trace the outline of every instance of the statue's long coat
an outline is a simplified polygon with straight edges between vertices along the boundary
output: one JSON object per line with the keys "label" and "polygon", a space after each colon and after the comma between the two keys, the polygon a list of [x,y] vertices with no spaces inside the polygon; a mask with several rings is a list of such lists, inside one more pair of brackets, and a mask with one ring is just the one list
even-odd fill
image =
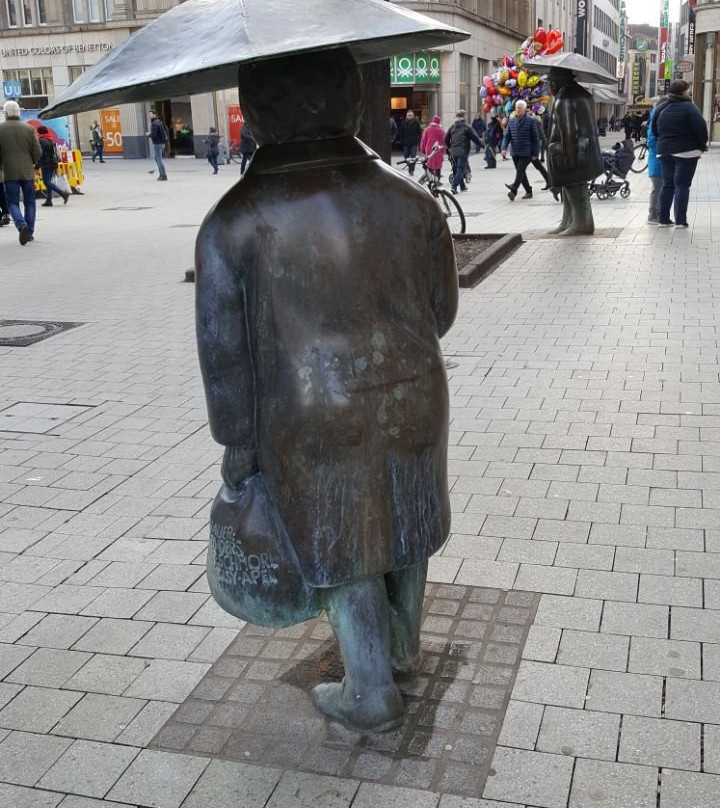
{"label": "statue's long coat", "polygon": [[548,167],[551,183],[555,187],[574,185],[589,182],[603,173],[603,164],[597,129],[594,102],[590,93],[575,82],[569,82],[558,89],[553,102],[547,151]]}
{"label": "statue's long coat", "polygon": [[447,538],[450,517],[447,487],[448,388],[439,339],[451,326],[457,309],[457,279],[452,242],[444,217],[434,199],[414,182],[400,176],[352,137],[260,148],[245,176],[211,211],[200,230],[197,248],[197,320],[199,349],[213,436],[223,445],[256,449],[260,470],[298,556],[305,577],[314,586],[333,586],[366,575],[390,572],[429,557]]}

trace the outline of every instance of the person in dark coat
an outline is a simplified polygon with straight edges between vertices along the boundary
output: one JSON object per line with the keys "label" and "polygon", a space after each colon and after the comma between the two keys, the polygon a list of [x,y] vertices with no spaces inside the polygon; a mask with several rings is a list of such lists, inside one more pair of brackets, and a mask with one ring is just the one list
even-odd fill
{"label": "person in dark coat", "polygon": [[688,228],[687,213],[690,188],[701,154],[707,150],[708,134],[707,125],[700,111],[693,103],[688,94],[689,84],[681,79],[671,82],[667,100],[658,106],[652,120],[653,132],[656,138],[656,152],[660,160],[662,175],[662,187],[660,193],[659,227],[668,227],[673,224],[670,219],[670,209],[674,206],[675,227]]}
{"label": "person in dark coat", "polygon": [[493,169],[497,167],[496,155],[503,137],[503,131],[497,116],[493,115],[487,127],[485,142],[485,155],[486,169]]}
{"label": "person in dark coat", "polygon": [[54,192],[63,199],[64,204],[67,204],[70,194],[62,190],[53,182],[53,178],[57,170],[58,162],[55,144],[50,137],[48,128],[44,126],[40,126],[37,130],[40,146],[42,151],[39,163],[43,181],[46,191],[46,199],[42,206],[52,206],[52,194]]}
{"label": "person in dark coat", "polygon": [[[413,161],[416,157],[422,134],[420,124],[415,115],[413,110],[409,109],[398,127],[398,140],[403,150],[403,159]],[[408,162],[408,172],[411,176],[414,174],[415,166],[413,162]]]}
{"label": "person in dark coat", "polygon": [[471,145],[474,141],[477,146],[481,144],[481,140],[470,125],[466,123],[464,109],[457,113],[455,122],[449,128],[445,136],[445,142],[448,152],[454,164],[454,170],[451,188],[452,194],[457,194],[458,188],[462,191],[466,191],[466,175]]}
{"label": "person in dark coat", "polygon": [[[473,120],[471,125],[480,140],[483,141],[487,129],[487,125],[481,112],[479,111]],[[475,144],[475,153],[479,153],[484,143]]]}
{"label": "person in dark coat", "polygon": [[164,122],[159,118],[155,112],[152,112],[150,130],[147,134],[150,138],[153,148],[153,155],[160,174],[157,179],[160,181],[167,181],[167,174],[163,158],[167,143],[169,142],[169,131]]}
{"label": "person in dark coat", "polygon": [[252,133],[250,125],[244,120],[241,132],[240,145],[240,151],[242,156],[240,172],[243,175],[256,150],[257,145]]}
{"label": "person in dark coat", "polygon": [[207,147],[207,159],[210,165],[213,169],[213,174],[218,174],[219,169],[218,165],[219,147],[219,136],[215,127],[209,127],[209,132],[208,136],[204,141]]}
{"label": "person in dark coat", "polygon": [[527,108],[526,101],[518,100],[515,105],[515,115],[510,118],[502,142],[502,155],[506,156],[508,148],[511,147],[511,154],[516,170],[516,175],[514,181],[506,186],[509,190],[508,197],[511,202],[515,200],[518,190],[521,184],[525,191],[522,199],[529,199],[533,197],[532,187],[527,179],[526,170],[530,163],[538,158],[540,147],[538,131],[533,117],[526,114]]}
{"label": "person in dark coat", "polygon": [[196,248],[196,313],[198,348],[212,434],[226,449],[222,471],[227,497],[240,496],[245,481],[260,474],[308,584],[317,589],[337,637],[345,669],[344,682],[320,685],[313,690],[316,706],[330,717],[356,728],[380,732],[402,722],[403,702],[391,670],[415,671],[420,663],[419,626],[428,557],[447,540],[450,516],[447,475],[448,389],[440,340],[454,321],[458,300],[457,273],[451,236],[443,213],[427,191],[397,173],[354,137],[359,125],[363,93],[359,71],[348,48],[242,64],[239,69],[240,100],[259,147],[244,177],[211,210],[200,228]]}
{"label": "person in dark coat", "polygon": [[398,126],[393,115],[389,115],[389,137],[390,147],[392,148],[393,145],[398,133]]}

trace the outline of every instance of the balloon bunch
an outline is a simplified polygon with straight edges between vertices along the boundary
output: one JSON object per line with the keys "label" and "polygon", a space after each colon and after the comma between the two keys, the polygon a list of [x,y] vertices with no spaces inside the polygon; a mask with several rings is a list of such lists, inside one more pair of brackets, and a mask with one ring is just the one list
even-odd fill
{"label": "balloon bunch", "polygon": [[547,86],[538,74],[524,67],[525,60],[540,55],[555,53],[562,49],[564,42],[562,33],[558,30],[547,31],[539,27],[534,34],[527,38],[513,56],[503,55],[500,65],[491,76],[484,76],[480,96],[485,99],[483,109],[485,113],[493,112],[510,115],[517,100],[522,99],[528,103],[528,107],[536,114],[543,114],[550,97]]}

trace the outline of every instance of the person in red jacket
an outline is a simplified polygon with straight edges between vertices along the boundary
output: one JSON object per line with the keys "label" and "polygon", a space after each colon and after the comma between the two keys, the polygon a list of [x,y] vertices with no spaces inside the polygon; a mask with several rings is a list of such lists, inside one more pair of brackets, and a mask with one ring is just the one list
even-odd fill
{"label": "person in red jacket", "polygon": [[[440,180],[445,148],[445,138],[446,134],[440,123],[441,119],[438,115],[434,116],[430,125],[424,130],[420,144],[420,151],[428,157],[427,168]],[[438,149],[433,152],[433,148],[437,145]]]}

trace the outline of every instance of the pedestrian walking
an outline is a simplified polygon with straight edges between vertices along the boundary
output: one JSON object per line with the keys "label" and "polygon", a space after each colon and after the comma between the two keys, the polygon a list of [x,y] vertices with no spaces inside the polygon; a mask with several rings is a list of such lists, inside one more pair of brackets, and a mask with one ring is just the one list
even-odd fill
{"label": "pedestrian walking", "polygon": [[457,113],[455,121],[447,131],[445,138],[445,143],[454,165],[454,169],[451,190],[453,194],[457,194],[459,188],[462,192],[467,190],[465,179],[470,151],[471,143],[480,144],[480,139],[471,126],[465,122],[465,110],[461,110]]}
{"label": "pedestrian walking", "polygon": [[159,172],[158,181],[167,181],[167,174],[163,158],[164,151],[169,140],[169,132],[164,122],[153,112],[151,115],[151,125],[150,130],[147,134],[150,138],[153,148],[153,154]]}
{"label": "pedestrian walking", "polygon": [[[420,152],[428,156],[427,167],[437,178],[440,182],[445,150],[445,141],[446,131],[442,128],[440,116],[435,115],[431,123],[423,132],[420,144]],[[433,152],[434,146],[438,146],[437,150]]]}
{"label": "pedestrian walking", "polygon": [[203,141],[207,147],[207,159],[210,165],[213,169],[213,174],[218,174],[219,169],[218,165],[219,147],[219,136],[216,128],[211,126],[207,138]]}
{"label": "pedestrian walking", "polygon": [[95,162],[97,157],[100,163],[104,163],[103,155],[104,147],[104,137],[98,121],[94,121],[90,129],[92,153],[92,162]]}
{"label": "pedestrian walking", "polygon": [[240,173],[243,175],[257,148],[257,145],[249,125],[247,122],[244,122],[241,131],[240,150],[242,157]]}
{"label": "pedestrian walking", "polygon": [[649,206],[647,223],[652,224],[658,224],[660,220],[660,193],[662,185],[662,168],[657,153],[657,138],[655,134],[652,130],[652,122],[657,111],[657,107],[652,111],[649,123],[647,133],[648,176],[651,182],[651,188],[649,200]]}
{"label": "pedestrian walking", "polygon": [[521,199],[531,199],[533,195],[532,187],[527,178],[526,171],[531,161],[539,156],[539,139],[536,125],[532,117],[526,114],[527,103],[520,99],[515,106],[515,115],[511,117],[505,130],[502,145],[502,155],[506,158],[508,147],[511,147],[512,159],[516,169],[516,175],[514,181],[506,186],[509,190],[508,197],[511,202],[515,200],[520,185],[524,187],[525,193]]}
{"label": "pedestrian walking", "polygon": [[1,161],[0,164],[0,227],[10,224],[11,219],[4,188],[4,180]]}
{"label": "pedestrian walking", "polygon": [[[473,120],[471,125],[480,140],[483,141],[487,129],[487,125],[481,112],[479,111]],[[479,153],[484,143],[479,144],[481,145],[475,144],[475,153]]]}
{"label": "pedestrian walking", "polygon": [[389,117],[389,139],[391,150],[396,137],[398,133],[398,127],[397,123],[391,114]]}
{"label": "pedestrian walking", "polygon": [[[398,139],[403,149],[403,156],[405,160],[415,160],[422,133],[419,122],[416,117],[413,110],[409,109],[405,117],[401,122],[398,129]],[[408,162],[408,173],[413,176],[415,167],[413,162]]]}
{"label": "pedestrian walking", "polygon": [[[20,108],[16,101],[7,101],[3,108],[5,120],[0,126],[0,166],[3,172],[5,193],[10,214],[19,233],[19,242],[23,246],[34,239],[34,233],[36,217],[36,201],[34,185],[34,168],[41,156],[41,148],[33,128],[20,120]],[[20,197],[22,193],[23,210],[20,206]]]}
{"label": "pedestrian walking", "polygon": [[652,124],[654,134],[657,139],[656,151],[660,160],[662,175],[662,185],[660,193],[659,227],[670,227],[673,223],[670,219],[670,208],[674,207],[675,227],[688,228],[687,215],[689,192],[700,155],[707,150],[708,132],[707,125],[700,111],[693,103],[688,94],[689,84],[680,78],[671,82],[666,100],[657,107]]}
{"label": "pedestrian walking", "polygon": [[497,166],[496,156],[502,140],[503,134],[503,129],[497,116],[493,115],[487,127],[485,139],[485,155],[486,169],[495,169]]}
{"label": "pedestrian walking", "polygon": [[52,195],[54,192],[63,199],[64,204],[67,204],[70,194],[59,187],[53,180],[60,162],[54,141],[51,138],[48,128],[44,126],[40,126],[37,130],[41,152],[39,163],[43,181],[45,188],[46,199],[42,206],[53,206]]}

